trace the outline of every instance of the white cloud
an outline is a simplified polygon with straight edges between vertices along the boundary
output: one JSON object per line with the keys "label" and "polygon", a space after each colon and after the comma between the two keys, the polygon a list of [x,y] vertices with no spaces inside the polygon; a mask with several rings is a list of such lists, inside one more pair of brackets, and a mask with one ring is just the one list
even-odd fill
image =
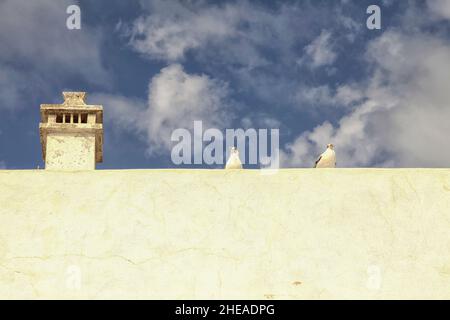
{"label": "white cloud", "polygon": [[241,63],[251,67],[267,62],[258,51],[257,45],[270,45],[270,42],[266,41],[269,34],[263,32],[269,29],[279,46],[287,37],[279,33],[276,27],[285,22],[286,16],[284,11],[279,14],[267,10],[262,7],[253,5],[247,2],[221,4],[208,4],[202,1],[152,1],[143,3],[145,13],[129,26],[123,26],[126,35],[130,37],[130,43],[136,51],[153,59],[158,59],[170,62],[182,61],[188,52],[193,52],[205,59],[210,59],[205,51],[213,51],[216,58],[220,54],[220,61],[225,63],[229,61]]}
{"label": "white cloud", "polygon": [[188,50],[198,48],[203,46],[209,42],[231,36],[236,33],[236,25],[239,19],[239,13],[231,6],[227,5],[223,8],[212,6],[190,6],[190,3],[183,4],[174,2],[155,1],[149,4],[151,14],[147,16],[142,16],[135,20],[129,31],[131,38],[131,43],[137,51],[155,58],[171,61],[183,59],[185,54]]}
{"label": "white cloud", "polygon": [[243,117],[240,122],[242,127],[245,129],[251,128],[260,129],[258,128],[265,129],[269,129],[269,128],[273,129],[278,128],[278,130],[281,126],[281,122],[277,119],[273,117],[269,116],[265,114],[258,114],[256,113],[251,115]]}
{"label": "white cloud", "polygon": [[123,130],[132,132],[138,134],[142,134],[142,130],[144,129],[143,122],[143,114],[147,108],[147,105],[146,101],[140,99],[127,97],[117,94],[94,93],[89,95],[89,103],[103,105],[105,109],[104,116],[106,122],[114,124],[113,129],[121,131]]}
{"label": "white cloud", "polygon": [[305,55],[297,62],[300,64],[306,64],[314,68],[333,64],[337,57],[337,55],[333,48],[332,39],[331,41],[332,34],[328,31],[322,30],[321,34],[305,47]]}
{"label": "white cloud", "polygon": [[332,91],[328,85],[321,85],[323,86],[314,87],[302,86],[296,94],[295,99],[302,108],[304,104],[311,106],[322,106],[327,105],[334,104],[334,99]]}
{"label": "white cloud", "polygon": [[450,1],[448,0],[427,0],[427,4],[431,12],[436,15],[442,18],[446,19],[450,19]]}
{"label": "white cloud", "polygon": [[334,98],[336,102],[337,103],[346,106],[352,105],[354,103],[360,101],[365,97],[364,93],[361,88],[353,84],[346,84],[338,87]]}
{"label": "white cloud", "polygon": [[147,143],[149,155],[170,151],[173,144],[171,137],[172,131],[177,128],[185,128],[191,131],[194,120],[201,120],[205,129],[210,127],[219,128],[225,128],[230,122],[234,116],[232,107],[228,101],[228,87],[226,83],[213,79],[206,75],[189,74],[185,72],[182,66],[178,64],[172,64],[161,70],[159,74],[153,77],[149,84],[149,93],[147,102],[115,95],[101,94],[95,94],[91,101],[105,105],[105,114],[109,113],[108,119],[116,124],[117,128],[135,132]]}
{"label": "white cloud", "polygon": [[298,107],[305,110],[305,106],[319,108],[317,107],[323,108],[327,106],[344,107],[350,106],[364,98],[364,93],[361,88],[359,88],[355,85],[346,84],[337,87],[336,89],[332,89],[329,85],[324,85],[313,87],[301,85],[295,95],[294,99]]}
{"label": "white cloud", "polygon": [[[424,34],[406,35],[398,31],[388,31],[370,43],[367,53],[367,61],[375,66],[372,77],[365,85],[364,92],[365,100],[359,103],[352,112],[341,118],[335,127],[327,121],[312,130],[302,134],[292,143],[287,146],[283,156],[285,166],[310,166],[327,143],[335,143],[339,166],[412,166],[425,167],[448,166],[450,162],[450,149],[445,147],[448,141],[450,110],[450,92],[447,87],[450,82],[450,43],[443,39]],[[361,96],[360,92],[354,93],[346,89],[342,91],[343,99],[352,100]]]}
{"label": "white cloud", "polygon": [[173,64],[161,70],[159,74],[153,78],[149,86],[149,107],[146,112],[147,126],[146,130],[151,147],[150,151],[157,150],[159,146],[169,149],[172,144],[170,137],[173,129],[178,128],[192,128],[193,120],[201,120],[206,127],[222,128],[231,120],[233,116],[229,106],[227,105],[228,87],[226,83],[211,78],[206,75],[195,75],[187,74],[179,64]]}
{"label": "white cloud", "polygon": [[181,63],[188,59],[192,63],[201,67],[215,78],[227,79],[244,94],[251,94],[252,98],[264,104],[290,108],[293,99],[292,93],[302,82],[304,78],[299,77],[299,61],[302,55],[306,68],[322,65],[327,67],[320,71],[326,71],[330,75],[338,70],[332,64],[337,59],[337,55],[343,44],[355,41],[363,29],[363,24],[352,19],[348,14],[348,9],[344,13],[340,3],[335,3],[325,6],[317,5],[313,2],[294,2],[265,5],[247,1],[242,1],[212,4],[204,1],[143,1],[142,15],[131,24],[123,23],[118,27],[129,38],[131,48],[148,58],[160,60],[170,63]]}
{"label": "white cloud", "polygon": [[[298,59],[297,42],[309,41],[317,29],[311,30],[311,25],[317,24],[317,20],[322,21],[324,25],[341,26],[353,36],[360,28],[359,24],[332,6],[317,6],[307,3],[299,3],[279,4],[275,6],[266,6],[247,1],[212,4],[202,1],[151,1],[143,3],[143,14],[130,25],[120,23],[119,28],[129,37],[131,46],[138,52],[153,59],[160,59],[165,61],[174,62],[183,60],[187,53],[194,53],[194,56],[209,60],[208,63],[235,64],[244,68],[253,68],[271,63],[266,58],[267,50],[277,50],[278,61],[289,64]],[[334,58],[329,31],[324,31],[307,49],[317,64],[330,63]]]}
{"label": "white cloud", "polygon": [[101,64],[100,50],[101,34],[84,23],[81,30],[68,30],[66,26],[66,9],[72,2],[68,0],[56,2],[49,0],[34,1],[18,0],[0,1],[0,42],[2,46],[0,53],[0,67],[2,71],[0,78],[0,108],[5,107],[10,108],[19,107],[27,96],[50,94],[52,86],[60,84],[61,78],[70,77],[80,77],[91,84],[104,85],[108,83],[108,73]]}
{"label": "white cloud", "polygon": [[0,3],[0,39],[2,46],[0,53],[0,60],[6,62],[13,62],[18,60],[30,64],[40,72],[55,72],[59,74],[68,72],[78,74],[95,83],[102,83],[107,75],[100,62],[99,41],[99,34],[94,30],[90,29],[88,25],[82,24],[82,30],[68,30],[66,26],[66,20],[68,16],[65,11],[72,2],[67,0],[56,3],[50,0],[31,1],[21,0],[7,0]]}

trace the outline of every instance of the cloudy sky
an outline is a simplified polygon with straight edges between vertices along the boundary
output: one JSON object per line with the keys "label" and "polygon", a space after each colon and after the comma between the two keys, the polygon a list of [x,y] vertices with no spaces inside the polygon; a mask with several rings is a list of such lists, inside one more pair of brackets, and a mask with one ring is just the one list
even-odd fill
{"label": "cloudy sky", "polygon": [[[62,103],[61,91],[88,91],[87,103],[104,105],[105,119],[104,163],[99,168],[173,168],[170,155],[173,145],[169,137],[175,128],[191,128],[194,120],[202,120],[205,127],[224,128],[279,128],[282,167],[311,167],[328,142],[335,144],[339,167],[450,167],[450,0],[402,1],[222,1],[106,1],[0,0],[0,168],[31,169],[42,165],[38,128],[40,103]],[[379,4],[382,14],[382,30],[370,30],[366,28],[367,6]],[[81,30],[68,30],[66,8],[77,3],[81,9]]]}

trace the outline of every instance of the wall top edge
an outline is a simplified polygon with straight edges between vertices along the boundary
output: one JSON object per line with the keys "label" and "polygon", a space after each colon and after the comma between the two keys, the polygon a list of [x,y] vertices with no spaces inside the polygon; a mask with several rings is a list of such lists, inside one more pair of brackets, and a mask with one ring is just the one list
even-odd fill
{"label": "wall top edge", "polygon": [[292,173],[296,172],[301,173],[322,173],[326,174],[337,173],[361,173],[388,172],[392,173],[409,172],[413,173],[422,172],[424,173],[429,172],[446,172],[450,173],[450,168],[328,168],[319,169],[309,168],[286,168],[275,171],[256,169],[228,170],[220,169],[198,169],[170,168],[160,169],[101,169],[80,171],[66,170],[53,170],[31,169],[0,169],[0,173],[10,173],[19,172],[51,174],[58,173],[83,173],[90,172],[99,174],[103,173],[126,172],[132,172],[153,173],[157,172],[174,173],[204,173],[225,174],[229,175],[233,174],[240,175],[250,174],[269,175],[275,175],[278,173]]}

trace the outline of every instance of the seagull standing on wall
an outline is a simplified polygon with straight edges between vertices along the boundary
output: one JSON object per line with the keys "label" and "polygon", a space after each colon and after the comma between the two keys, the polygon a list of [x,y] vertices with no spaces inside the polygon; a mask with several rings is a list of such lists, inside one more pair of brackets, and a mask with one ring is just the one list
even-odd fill
{"label": "seagull standing on wall", "polygon": [[239,157],[239,151],[234,147],[231,148],[230,156],[226,164],[225,169],[243,169],[241,161]]}
{"label": "seagull standing on wall", "polygon": [[327,146],[327,150],[319,156],[315,163],[314,169],[315,168],[335,168],[336,166],[336,155],[334,149],[334,145],[332,144],[328,144]]}

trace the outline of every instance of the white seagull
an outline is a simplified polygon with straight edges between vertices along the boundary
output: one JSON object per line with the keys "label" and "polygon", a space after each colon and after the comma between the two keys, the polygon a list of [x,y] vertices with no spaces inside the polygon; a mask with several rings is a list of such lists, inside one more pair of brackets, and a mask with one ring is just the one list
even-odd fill
{"label": "white seagull", "polygon": [[314,168],[335,168],[336,166],[336,155],[334,149],[334,145],[332,144],[328,144],[327,146],[327,150],[320,155],[316,161],[315,164]]}
{"label": "white seagull", "polygon": [[226,164],[225,169],[242,169],[242,164],[239,157],[239,151],[234,147],[232,147],[230,152],[230,156]]}

